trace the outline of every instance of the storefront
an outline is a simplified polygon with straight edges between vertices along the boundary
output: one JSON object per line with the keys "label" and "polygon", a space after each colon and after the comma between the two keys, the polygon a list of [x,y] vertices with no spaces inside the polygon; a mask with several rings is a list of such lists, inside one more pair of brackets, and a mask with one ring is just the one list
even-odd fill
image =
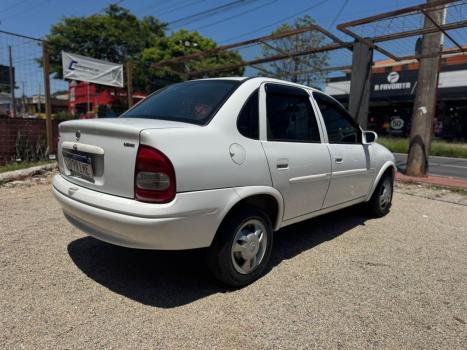
{"label": "storefront", "polygon": [[[389,60],[376,62],[373,67],[371,81],[370,106],[368,126],[382,135],[389,135],[405,137],[409,134],[414,99],[417,88],[418,61],[395,62]],[[439,76],[436,106],[437,105],[433,129],[435,137],[453,141],[467,141],[467,55],[452,55],[443,59]],[[326,85],[325,92],[333,96],[344,104],[348,103],[350,87],[350,74],[341,78],[330,78]]]}
{"label": "storefront", "polygon": [[[126,89],[103,86],[99,86],[95,84],[82,82],[71,81],[69,87],[69,93],[68,112],[75,116],[82,118],[92,118],[97,117],[101,118],[110,117],[115,117],[120,114],[128,108],[128,99]],[[147,94],[134,92],[133,97],[133,104],[137,103],[147,96]]]}

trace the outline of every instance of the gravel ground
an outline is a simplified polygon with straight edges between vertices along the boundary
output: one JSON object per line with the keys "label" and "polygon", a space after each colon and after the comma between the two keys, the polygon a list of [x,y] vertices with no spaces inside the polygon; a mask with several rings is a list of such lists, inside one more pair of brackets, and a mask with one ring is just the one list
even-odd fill
{"label": "gravel ground", "polygon": [[[86,348],[110,348],[205,349],[209,348],[366,349],[467,349],[467,206],[461,204],[466,195],[448,192],[449,201],[437,192],[431,198],[425,189],[410,185],[398,185],[391,214],[381,219],[369,219],[360,215],[355,207],[286,228],[277,234],[271,270],[259,281],[241,290],[229,291],[218,285],[205,270],[202,251],[178,252],[156,252],[132,250],[108,245],[86,236],[66,222],[50,191],[49,177],[0,187],[0,279],[1,287],[0,312],[0,347],[7,349]],[[453,195],[461,196],[461,200],[451,200]]]}

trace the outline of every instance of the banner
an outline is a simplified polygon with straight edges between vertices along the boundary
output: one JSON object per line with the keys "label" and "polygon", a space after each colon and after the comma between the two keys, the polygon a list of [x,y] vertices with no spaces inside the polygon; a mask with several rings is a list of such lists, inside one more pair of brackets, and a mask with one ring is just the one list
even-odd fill
{"label": "banner", "polygon": [[69,79],[95,83],[98,84],[119,87],[124,87],[123,78],[123,65],[74,54],[72,54],[62,51],[62,58],[63,76],[65,79]]}

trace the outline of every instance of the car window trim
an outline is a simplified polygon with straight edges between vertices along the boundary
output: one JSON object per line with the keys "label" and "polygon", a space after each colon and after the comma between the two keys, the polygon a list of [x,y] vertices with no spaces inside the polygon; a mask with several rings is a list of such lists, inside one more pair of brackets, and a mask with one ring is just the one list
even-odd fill
{"label": "car window trim", "polygon": [[[316,104],[316,106],[319,111],[322,122],[323,129],[325,132],[327,139],[328,144],[350,145],[361,145],[362,143],[363,135],[362,137],[363,130],[359,124],[354,120],[350,114],[341,103],[331,96],[325,94],[325,93],[318,91],[313,91],[311,95],[312,95],[313,100]],[[319,107],[319,102],[316,100],[315,95],[322,95],[332,100],[341,112],[344,112],[344,118],[352,124],[355,128],[359,130],[359,135],[357,143],[347,143],[331,142],[329,138],[329,134],[328,133],[326,124],[320,108]]]}
{"label": "car window trim", "polygon": [[[323,144],[323,136],[321,133],[320,122],[317,115],[312,103],[310,99],[310,93],[305,89],[300,87],[272,82],[263,82],[264,90],[264,95],[265,117],[265,137],[266,135],[265,141],[272,142],[302,143],[315,144]],[[318,128],[319,137],[319,141],[301,140],[273,140],[269,139],[267,131],[269,121],[267,117],[267,104],[268,86],[273,86],[283,88],[287,91],[290,91],[284,95],[289,95],[302,97],[307,100],[312,111]],[[293,93],[292,90],[299,92],[297,93]],[[274,94],[276,92],[268,92]]]}

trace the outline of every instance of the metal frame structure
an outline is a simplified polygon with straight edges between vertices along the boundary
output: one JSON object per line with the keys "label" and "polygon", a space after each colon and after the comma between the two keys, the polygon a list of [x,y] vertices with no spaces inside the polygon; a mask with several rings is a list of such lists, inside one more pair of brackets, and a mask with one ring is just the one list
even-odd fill
{"label": "metal frame structure", "polygon": [[[442,49],[438,54],[449,54],[461,52],[467,52],[466,47],[463,46],[449,34],[450,30],[465,28],[467,27],[467,19],[448,23],[440,24],[435,21],[430,14],[430,10],[441,7],[450,7],[463,5],[467,5],[466,1],[456,0],[439,0],[434,3],[417,5],[364,18],[340,24],[336,27],[341,31],[359,41],[363,42],[388,57],[398,61],[417,58],[422,58],[418,55],[398,56],[379,46],[378,43],[422,35],[441,31],[458,49]],[[381,21],[399,18],[403,16],[414,15],[418,14],[423,16],[435,25],[430,28],[423,27],[423,25],[419,28],[414,30],[404,31],[370,37],[363,37],[356,33],[355,28],[363,25],[376,24]]]}
{"label": "metal frame structure", "polygon": [[[354,43],[343,41],[316,23],[306,27],[255,38],[218,47],[214,49],[169,59],[153,64],[152,68],[161,68],[188,78],[204,76],[208,74],[221,72],[249,66],[269,76],[273,76],[273,73],[258,65],[306,55],[343,49],[353,50]],[[467,28],[467,19],[461,19],[457,21],[441,24],[437,23],[430,15],[430,11],[441,6],[449,8],[450,7],[467,5],[467,0],[438,0],[433,3],[416,5],[344,23],[338,25],[337,29],[359,42],[364,43],[375,50],[396,61],[424,58],[415,52],[410,55],[399,55],[384,48],[378,44],[437,32],[441,32],[456,46],[451,48],[441,48],[440,55],[462,52],[467,52],[467,46],[464,46],[450,34],[451,30]],[[173,64],[187,62],[193,59],[212,56],[231,49],[238,49],[250,47],[257,45],[264,45],[276,51],[277,55],[255,59],[236,64],[227,65],[204,70],[200,70],[187,73],[179,71],[173,68]],[[356,31],[358,26],[377,24],[382,21],[399,19],[410,15],[420,15],[434,24],[429,28],[422,25],[418,28],[381,35],[369,36],[359,35]],[[332,42],[321,46],[295,52],[285,52],[270,43],[276,40],[311,31],[318,31]],[[326,67],[325,71],[351,71],[352,65],[345,65],[336,67]],[[303,74],[304,71],[289,73],[293,75]],[[311,67],[306,72],[313,72],[317,68]]]}
{"label": "metal frame structure", "polygon": [[[309,26],[280,33],[255,38],[219,47],[211,50],[178,57],[161,61],[152,65],[153,68],[163,68],[178,74],[188,76],[186,78],[202,76],[211,73],[216,73],[231,70],[242,67],[249,66],[271,76],[273,74],[266,70],[255,65],[286,59],[323,52],[344,49],[352,50],[353,43],[343,41],[319,25],[313,24]],[[173,64],[185,62],[202,57],[208,57],[232,49],[244,48],[263,44],[278,52],[277,55],[256,59],[235,64],[187,73],[178,72],[170,67]],[[269,42],[303,33],[311,31],[316,31],[322,34],[327,38],[331,40],[331,43],[321,46],[295,52],[285,52],[271,44]],[[332,71],[350,69],[350,66],[326,67],[326,71]],[[304,72],[295,72],[299,74]]]}

